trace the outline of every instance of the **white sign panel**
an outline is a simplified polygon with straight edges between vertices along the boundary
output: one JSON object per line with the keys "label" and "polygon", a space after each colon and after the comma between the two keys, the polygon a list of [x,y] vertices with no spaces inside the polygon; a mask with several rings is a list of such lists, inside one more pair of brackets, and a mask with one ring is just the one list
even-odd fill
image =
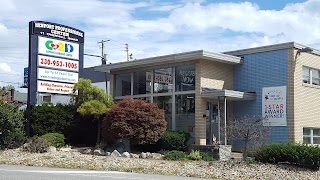
{"label": "white sign panel", "polygon": [[79,70],[79,62],[77,61],[68,60],[60,58],[51,57],[47,56],[38,55],[38,65],[39,67],[54,68],[64,70],[74,71],[78,72]]}
{"label": "white sign panel", "polygon": [[286,96],[287,92],[286,90],[286,86],[281,86],[277,87],[266,87],[262,89],[262,116],[269,121],[266,122],[270,123],[270,126],[287,126],[286,109]]}
{"label": "white sign panel", "polygon": [[37,91],[40,92],[50,93],[63,94],[71,94],[73,90],[74,85],[73,84],[59,83],[53,82],[41,81],[37,81]]}
{"label": "white sign panel", "polygon": [[56,56],[65,58],[69,58],[77,60],[79,60],[79,44],[53,39],[41,37],[38,37],[38,53],[40,54]]}
{"label": "white sign panel", "polygon": [[78,82],[78,73],[64,71],[54,70],[52,69],[38,68],[38,79],[45,80],[54,81],[63,82],[74,83]]}

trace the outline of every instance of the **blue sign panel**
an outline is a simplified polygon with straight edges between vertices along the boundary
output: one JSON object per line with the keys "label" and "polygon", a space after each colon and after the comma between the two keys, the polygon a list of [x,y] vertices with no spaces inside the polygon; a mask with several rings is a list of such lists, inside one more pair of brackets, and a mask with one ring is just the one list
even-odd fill
{"label": "blue sign panel", "polygon": [[27,67],[25,68],[24,69],[24,86],[27,86],[28,84],[28,73],[29,75],[28,71],[28,67]]}

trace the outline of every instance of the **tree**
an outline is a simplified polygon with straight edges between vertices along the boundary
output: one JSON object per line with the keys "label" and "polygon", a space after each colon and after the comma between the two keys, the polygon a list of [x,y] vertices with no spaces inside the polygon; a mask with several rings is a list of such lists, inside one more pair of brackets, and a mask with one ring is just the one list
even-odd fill
{"label": "tree", "polygon": [[101,89],[92,85],[91,80],[82,78],[80,78],[78,82],[75,85],[73,90],[73,94],[72,103],[74,103],[77,108],[77,112],[78,112],[82,115],[91,115],[93,116],[93,120],[97,120],[98,121],[97,130],[97,143],[100,143],[101,129],[101,120],[99,116],[107,112],[112,105],[113,103],[112,98]]}
{"label": "tree", "polygon": [[0,148],[12,148],[17,147],[23,143],[25,139],[25,136],[23,131],[24,123],[23,125],[24,120],[23,116],[23,112],[19,111],[18,112],[18,107],[12,104],[6,103],[0,101]]}
{"label": "tree", "polygon": [[83,78],[80,78],[78,82],[74,85],[73,94],[71,101],[74,104],[78,107],[83,103],[92,100],[97,100],[103,103],[108,107],[111,107],[113,103],[112,98],[101,89],[97,87],[92,85],[91,80]]}
{"label": "tree", "polygon": [[227,137],[231,140],[241,140],[243,143],[243,157],[245,161],[248,155],[248,149],[250,145],[257,146],[261,145],[267,142],[268,139],[270,134],[270,127],[266,120],[264,118],[258,117],[251,117],[246,116],[238,118],[234,118],[228,122],[226,130],[227,130]]}
{"label": "tree", "polygon": [[161,137],[161,135],[165,132],[167,124],[164,117],[164,111],[158,107],[155,103],[147,103],[146,101],[138,99],[126,98],[113,105],[104,118],[102,122],[102,136],[105,141],[109,142],[113,142],[120,139],[125,139],[129,140],[131,144],[148,144],[157,142]]}
{"label": "tree", "polygon": [[77,112],[78,112],[82,115],[93,115],[94,119],[98,121],[97,138],[97,144],[100,143],[101,129],[101,119],[98,117],[100,116],[108,111],[109,109],[105,104],[97,100],[90,100],[92,101],[87,101],[81,104],[79,108],[78,106]]}

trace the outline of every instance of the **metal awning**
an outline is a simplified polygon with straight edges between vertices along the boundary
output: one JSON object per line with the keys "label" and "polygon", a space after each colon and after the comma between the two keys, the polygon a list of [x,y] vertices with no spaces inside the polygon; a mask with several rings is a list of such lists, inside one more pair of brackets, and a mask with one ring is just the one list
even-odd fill
{"label": "metal awning", "polygon": [[244,92],[231,90],[221,89],[223,90],[217,89],[205,88],[201,88],[201,96],[204,98],[211,99],[215,99],[219,97],[225,97],[229,100],[236,101],[251,100],[255,100],[256,96],[256,94],[251,92]]}

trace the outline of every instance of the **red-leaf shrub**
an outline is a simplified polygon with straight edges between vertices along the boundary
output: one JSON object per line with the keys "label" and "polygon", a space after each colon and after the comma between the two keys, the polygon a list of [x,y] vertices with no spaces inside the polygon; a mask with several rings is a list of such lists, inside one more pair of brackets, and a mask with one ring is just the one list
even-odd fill
{"label": "red-leaf shrub", "polygon": [[154,143],[158,141],[161,137],[161,135],[165,132],[167,123],[166,123],[163,110],[158,108],[158,106],[154,103],[148,103],[143,100],[127,98],[120,101],[116,104],[112,106],[110,110],[106,114],[102,123],[102,138],[107,142],[113,143],[117,140],[122,139],[129,139],[131,144],[145,144]]}

